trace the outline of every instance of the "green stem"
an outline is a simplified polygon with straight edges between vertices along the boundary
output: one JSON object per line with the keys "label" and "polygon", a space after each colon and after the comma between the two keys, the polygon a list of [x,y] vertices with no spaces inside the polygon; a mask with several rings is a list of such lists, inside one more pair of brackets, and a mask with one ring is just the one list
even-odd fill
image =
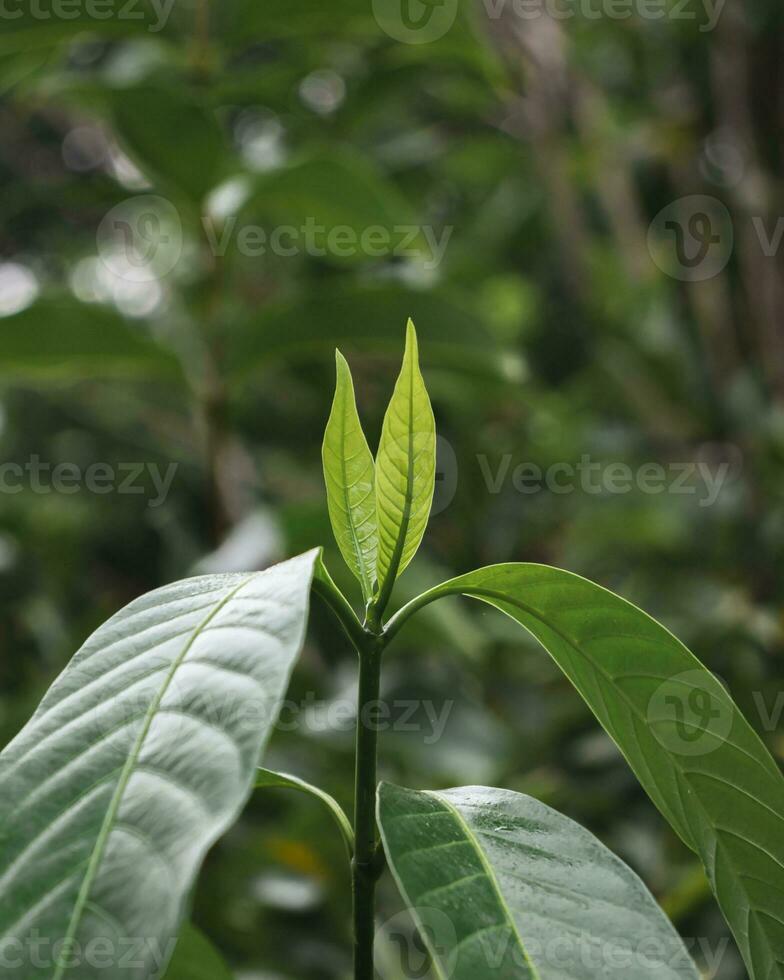
{"label": "green stem", "polygon": [[380,693],[381,653],[384,641],[368,633],[364,649],[360,651],[359,686],[357,706],[354,830],[355,834],[355,855],[352,865],[354,940],[354,980],[373,980],[374,974],[373,948],[375,932],[374,904],[376,883],[379,873],[377,857],[378,839],[376,820],[377,751],[378,731],[376,716]]}
{"label": "green stem", "polygon": [[323,563],[319,559],[312,587],[328,604],[357,651],[359,659],[356,735],[354,823],[354,852],[352,870],[354,951],[354,980],[373,980],[375,924],[374,908],[376,883],[384,866],[379,859],[379,844],[376,817],[378,718],[382,653],[387,641],[380,623],[374,617],[361,626],[353,609],[333,581]]}

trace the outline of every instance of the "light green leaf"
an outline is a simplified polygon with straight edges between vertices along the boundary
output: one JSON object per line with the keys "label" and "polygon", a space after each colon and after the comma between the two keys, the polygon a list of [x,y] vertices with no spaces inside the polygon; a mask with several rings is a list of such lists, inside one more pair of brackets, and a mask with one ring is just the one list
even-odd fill
{"label": "light green leaf", "polygon": [[178,939],[174,954],[165,975],[165,980],[232,980],[233,974],[211,942],[191,922],[186,922]]}
{"label": "light green leaf", "polygon": [[[304,636],[312,572],[318,553],[314,551],[259,573],[200,576],[172,584],[135,600],[92,634],[51,688],[31,720],[0,756],[0,948],[21,949],[23,980],[151,980],[164,970],[184,913],[185,900],[208,848],[234,821],[252,789],[260,753],[272,729]],[[55,964],[53,942],[78,951],[101,942],[101,960],[72,955]],[[30,936],[42,938],[45,955],[32,962]],[[139,940],[134,967],[128,966],[127,939]]]}
{"label": "light green leaf", "polygon": [[402,368],[385,416],[376,463],[376,492],[378,535],[377,573],[379,588],[379,605],[382,610],[395,580],[403,571],[416,553],[427,525],[435,484],[435,424],[430,402],[419,367],[417,338],[413,322],[409,320]]}
{"label": "light green leaf", "polygon": [[368,600],[372,595],[376,580],[377,535],[375,489],[375,464],[366,440],[357,411],[350,369],[344,357],[336,350],[336,390],[322,445],[322,457],[329,513],[333,532],[344,560],[361,584],[364,598]]}
{"label": "light green leaf", "polygon": [[577,688],[633,768],[642,785],[685,843],[697,853],[739,946],[752,980],[782,980],[784,976],[784,778],[767,750],[722,685],[668,630],[630,603],[579,576],[544,565],[506,564],[489,567],[455,578],[420,597],[388,625],[391,632],[415,609],[442,595],[461,593],[486,601],[517,621],[539,640]]}
{"label": "light green leaf", "polygon": [[293,775],[260,768],[257,772],[256,783],[256,788],[285,788],[295,790],[313,796],[319,800],[327,807],[334,818],[342,835],[348,851],[349,859],[353,858],[354,846],[354,833],[350,822],[344,811],[333,797],[319,788]]}
{"label": "light green leaf", "polygon": [[677,933],[637,875],[580,825],[530,797],[510,791],[472,786],[440,792],[418,792],[382,783],[379,792],[379,821],[387,860],[433,958],[439,976],[462,980],[501,978],[505,980],[698,980],[698,973]]}

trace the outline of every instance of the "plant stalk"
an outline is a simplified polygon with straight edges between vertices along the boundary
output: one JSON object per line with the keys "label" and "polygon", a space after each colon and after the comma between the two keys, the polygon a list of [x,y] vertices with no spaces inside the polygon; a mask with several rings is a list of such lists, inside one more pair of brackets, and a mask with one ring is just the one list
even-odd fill
{"label": "plant stalk", "polygon": [[354,824],[354,852],[351,867],[352,875],[354,952],[354,980],[374,980],[375,898],[376,883],[383,869],[380,853],[376,817],[378,720],[382,652],[387,643],[378,612],[373,603],[369,604],[365,624],[361,625],[352,608],[333,581],[320,559],[313,582],[314,591],[326,601],[358,653],[359,663],[356,734]]}
{"label": "plant stalk", "polygon": [[377,859],[378,841],[376,819],[377,751],[378,732],[377,713],[380,691],[381,655],[383,639],[367,633],[367,640],[359,654],[359,687],[357,705],[354,826],[355,836],[355,851],[352,869],[354,939],[354,980],[373,980],[374,976],[375,889],[379,871]]}

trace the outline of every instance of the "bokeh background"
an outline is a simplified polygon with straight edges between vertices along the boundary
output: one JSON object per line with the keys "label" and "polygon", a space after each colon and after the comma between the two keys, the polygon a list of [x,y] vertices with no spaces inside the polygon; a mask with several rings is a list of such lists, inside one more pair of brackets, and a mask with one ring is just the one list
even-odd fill
{"label": "bokeh background", "polygon": [[[722,677],[780,761],[784,755],[781,556],[784,543],[784,282],[781,264],[784,9],[774,0],[718,4],[704,0],[333,0],[40,0],[9,0],[0,16],[0,484],[0,745],[13,736],[84,637],[122,604],[162,583],[205,570],[258,568],[323,542],[334,577],[357,599],[332,545],[320,469],[320,437],[330,406],[335,345],[349,357],[372,448],[397,369],[408,315],[418,323],[423,366],[441,435],[437,504],[422,551],[399,585],[395,602],[451,574],[500,560],[533,560],[564,566],[614,589],[659,617]],[[704,961],[716,955],[720,980],[741,980],[742,968],[698,867],[645,797],[619,755],[549,659],[499,615],[450,600],[415,620],[390,649],[384,689],[398,723],[382,737],[383,775],[421,788],[485,782],[531,792],[586,824],[639,871]],[[194,896],[194,919],[245,980],[338,980],[349,971],[348,875],[340,839],[315,802],[275,791],[254,797],[238,826],[213,850]],[[325,610],[315,607],[307,646],[267,762],[313,780],[350,805],[353,657]],[[408,966],[394,941],[381,954],[384,980],[427,975],[413,946]],[[381,892],[381,922],[398,913],[399,903],[388,880]],[[564,468],[590,462],[590,488]]]}

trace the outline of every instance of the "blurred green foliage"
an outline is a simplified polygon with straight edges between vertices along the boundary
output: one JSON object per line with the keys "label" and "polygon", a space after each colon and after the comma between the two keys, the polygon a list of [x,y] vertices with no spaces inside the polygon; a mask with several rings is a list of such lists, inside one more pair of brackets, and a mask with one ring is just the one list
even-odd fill
{"label": "blurred green foliage", "polygon": [[[351,358],[360,410],[374,450],[409,314],[415,321],[442,444],[437,504],[423,551],[401,582],[395,601],[451,574],[503,559],[545,561],[588,575],[643,606],[668,625],[722,678],[781,760],[782,649],[781,556],[784,543],[783,277],[776,235],[781,205],[781,6],[772,0],[714,5],[646,4],[572,3],[565,18],[531,4],[454,2],[455,24],[429,43],[405,43],[384,29],[394,5],[367,0],[184,1],[93,4],[7,4],[0,19],[2,491],[0,495],[0,740],[8,741],[87,633],[127,600],[161,583],[205,570],[259,567],[331,538],[320,472],[320,439],[331,399],[335,345]],[[695,955],[720,951],[727,932],[697,870],[555,667],[491,611],[467,610],[455,600],[422,616],[389,651],[385,694],[392,705],[419,699],[414,731],[388,731],[382,739],[383,775],[413,786],[484,782],[531,792],[587,825],[642,873],[684,934],[707,942]],[[258,793],[240,824],[215,848],[194,898],[195,920],[246,980],[345,978],[349,963],[348,876],[341,841],[319,808],[305,797]],[[266,764],[297,773],[350,803],[352,739],[344,708],[355,680],[353,658],[325,611],[316,605],[307,648]],[[589,490],[565,470],[536,491],[514,471],[521,464],[574,467],[584,459],[600,464]],[[713,212],[725,222],[703,265],[682,260],[668,219],[693,230],[692,258]],[[684,491],[644,492],[638,478],[644,465],[690,467]],[[635,476],[631,490],[612,490],[612,464],[625,464]],[[327,558],[343,588],[358,594],[331,544]],[[729,948],[716,975],[735,980],[744,972]],[[384,977],[402,976],[393,945],[382,955]],[[387,884],[381,918],[396,914],[400,902]],[[174,465],[172,483],[160,494],[155,479]],[[438,739],[426,708],[447,723]],[[724,474],[714,500],[706,481]]]}

